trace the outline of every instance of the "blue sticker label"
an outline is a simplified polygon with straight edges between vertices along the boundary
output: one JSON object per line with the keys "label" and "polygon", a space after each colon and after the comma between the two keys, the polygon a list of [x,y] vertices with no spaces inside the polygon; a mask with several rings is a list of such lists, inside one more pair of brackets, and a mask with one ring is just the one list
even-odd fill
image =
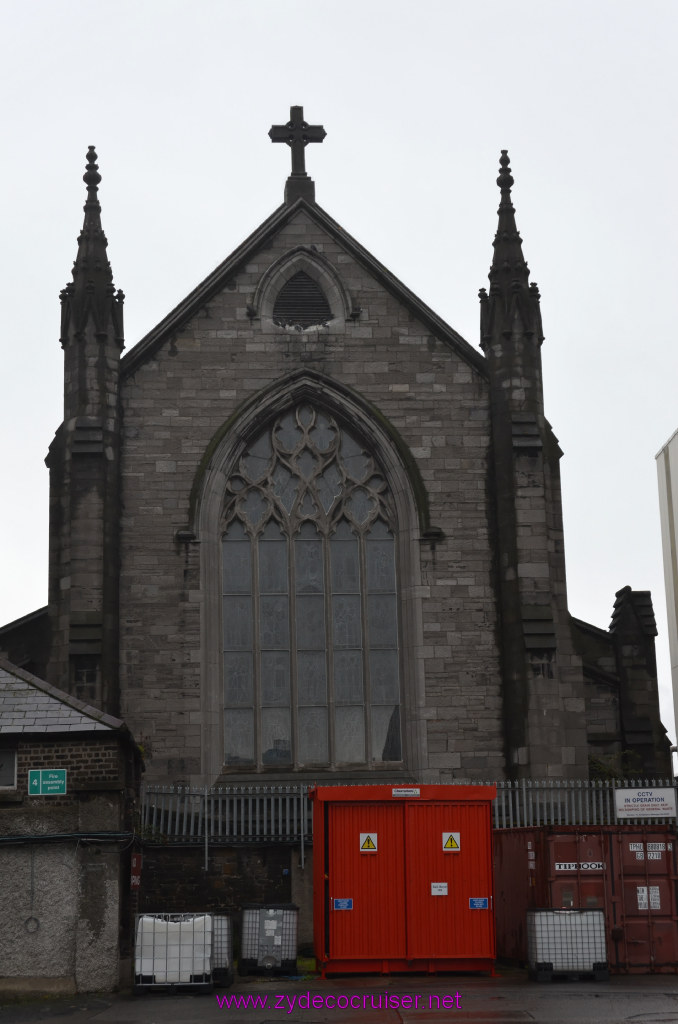
{"label": "blue sticker label", "polygon": [[485,910],[489,909],[489,902],[488,898],[469,898],[469,909],[481,909]]}
{"label": "blue sticker label", "polygon": [[334,898],[333,901],[333,910],[353,910],[353,898]]}

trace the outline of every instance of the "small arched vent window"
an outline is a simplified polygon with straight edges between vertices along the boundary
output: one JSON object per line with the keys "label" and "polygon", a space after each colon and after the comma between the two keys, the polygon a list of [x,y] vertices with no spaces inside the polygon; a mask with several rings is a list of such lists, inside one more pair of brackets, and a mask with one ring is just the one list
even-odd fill
{"label": "small arched vent window", "polygon": [[273,311],[273,319],[275,324],[282,327],[290,326],[302,329],[312,326],[320,326],[325,324],[333,317],[325,295],[316,281],[303,271],[299,271],[286,282],[278,294]]}

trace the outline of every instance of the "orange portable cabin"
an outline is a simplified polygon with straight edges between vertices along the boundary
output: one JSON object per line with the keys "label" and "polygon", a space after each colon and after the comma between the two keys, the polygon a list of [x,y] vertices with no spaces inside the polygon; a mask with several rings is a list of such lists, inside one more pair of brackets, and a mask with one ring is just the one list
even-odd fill
{"label": "orange portable cabin", "polygon": [[373,785],[320,787],[311,791],[314,807],[314,933],[316,957],[323,973],[460,970],[494,971],[495,949],[491,823],[491,803],[497,793],[495,786],[434,785],[408,786]]}

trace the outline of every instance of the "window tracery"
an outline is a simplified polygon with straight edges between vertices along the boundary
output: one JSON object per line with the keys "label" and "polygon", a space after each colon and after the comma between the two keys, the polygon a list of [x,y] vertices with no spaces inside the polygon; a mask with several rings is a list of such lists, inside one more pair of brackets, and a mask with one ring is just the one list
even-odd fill
{"label": "window tracery", "polygon": [[288,767],[376,764],[401,760],[397,592],[392,500],[382,472],[373,457],[342,424],[306,401],[276,417],[246,450],[226,486],[222,540],[224,708],[225,762],[227,766]]}

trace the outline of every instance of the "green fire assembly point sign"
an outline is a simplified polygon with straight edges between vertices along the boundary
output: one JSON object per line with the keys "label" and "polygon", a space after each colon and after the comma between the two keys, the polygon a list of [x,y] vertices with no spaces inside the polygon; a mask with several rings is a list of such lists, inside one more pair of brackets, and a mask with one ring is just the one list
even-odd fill
{"label": "green fire assembly point sign", "polygon": [[29,770],[29,776],[28,785],[29,795],[64,795],[67,791],[66,777],[67,773],[67,769],[41,769],[37,770]]}

